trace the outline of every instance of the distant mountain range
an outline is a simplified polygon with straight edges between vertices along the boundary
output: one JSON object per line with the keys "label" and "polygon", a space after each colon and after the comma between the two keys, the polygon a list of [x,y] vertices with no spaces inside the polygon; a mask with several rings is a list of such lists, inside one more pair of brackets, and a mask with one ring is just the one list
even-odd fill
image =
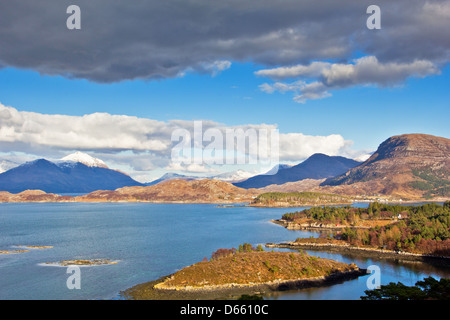
{"label": "distant mountain range", "polygon": [[343,157],[337,156],[330,156],[318,153],[313,155],[300,164],[293,166],[281,166],[275,174],[270,174],[258,175],[241,182],[234,183],[235,186],[247,189],[250,188],[262,188],[271,185],[280,185],[288,182],[292,182],[307,179],[320,179],[334,177],[348,171],[348,170],[357,166],[362,163],[357,161]]}
{"label": "distant mountain range", "polygon": [[[391,137],[382,143],[369,159],[362,163],[348,158],[315,154],[298,165],[278,165],[265,174],[255,176],[245,179],[251,174],[241,170],[206,178],[169,173],[148,184],[142,184],[124,173],[111,169],[101,160],[82,153],[76,153],[55,161],[40,159],[19,165],[5,161],[0,161],[0,168],[11,168],[0,174],[0,192],[5,191],[0,198],[18,201],[29,201],[39,199],[50,201],[55,197],[44,193],[86,193],[95,192],[86,200],[101,201],[104,197],[113,201],[130,200],[195,202],[195,196],[202,202],[226,200],[240,201],[250,199],[256,195],[265,192],[287,192],[310,191],[349,195],[377,197],[379,195],[386,195],[409,199],[450,199],[450,139],[422,134],[408,134]],[[9,193],[19,193],[27,190],[43,190],[44,194],[34,191],[15,196]],[[61,197],[58,201],[75,201],[77,200]],[[232,184],[228,181],[242,180]]]}
{"label": "distant mountain range", "polygon": [[123,173],[108,168],[104,162],[100,160],[81,153],[77,153],[69,156],[59,161],[52,162],[44,159],[40,159],[25,163],[0,174],[0,191],[5,191],[16,193],[26,190],[40,190],[50,193],[86,193],[98,190],[114,190],[126,186],[141,186],[144,185],[134,180],[129,176]]}
{"label": "distant mountain range", "polygon": [[245,180],[255,175],[243,170],[237,170],[232,172],[227,172],[216,175],[204,177],[194,176],[190,176],[174,173],[167,173],[155,180],[144,184],[148,186],[154,185],[164,181],[177,180],[183,180],[187,181],[207,179],[215,179],[220,181],[233,183],[234,182],[239,182]]}
{"label": "distant mountain range", "polygon": [[126,174],[117,170],[113,170],[108,167],[105,162],[99,159],[82,152],[76,152],[58,160],[51,161],[44,159],[40,159],[22,164],[22,165],[6,160],[0,160],[0,191],[6,191],[14,193],[18,193],[27,190],[40,190],[50,193],[87,193],[99,190],[113,190],[124,187],[139,186],[151,186],[165,181],[176,180],[184,180],[186,181],[208,179],[214,179],[226,182],[237,182],[249,178],[252,174],[243,170],[239,170],[232,172],[228,172],[209,177],[189,176],[173,173],[166,173],[160,178],[148,183],[141,183],[136,181]]}

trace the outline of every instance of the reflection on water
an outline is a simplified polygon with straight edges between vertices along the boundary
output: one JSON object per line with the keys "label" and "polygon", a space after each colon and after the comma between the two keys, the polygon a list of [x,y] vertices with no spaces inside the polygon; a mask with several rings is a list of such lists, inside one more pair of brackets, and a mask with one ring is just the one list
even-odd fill
{"label": "reflection on water", "polygon": [[[372,265],[376,265],[380,267],[381,271],[381,284],[384,285],[392,282],[396,283],[401,282],[406,285],[411,286],[420,280],[429,276],[439,279],[442,277],[446,278],[450,278],[450,269],[448,263],[445,265],[437,260],[431,264],[418,261],[413,261],[389,259],[384,259],[376,257],[372,258],[362,257],[357,254],[343,254],[331,253],[323,251],[314,251],[308,250],[306,253],[319,257],[346,263],[355,263],[361,268],[366,269]],[[266,297],[266,299],[289,300],[353,300],[358,299],[364,295],[364,291],[368,290],[367,285],[368,275],[356,279],[343,282],[339,284],[326,287],[312,288],[279,292],[274,293]],[[279,251],[291,251],[288,249],[278,248]]]}

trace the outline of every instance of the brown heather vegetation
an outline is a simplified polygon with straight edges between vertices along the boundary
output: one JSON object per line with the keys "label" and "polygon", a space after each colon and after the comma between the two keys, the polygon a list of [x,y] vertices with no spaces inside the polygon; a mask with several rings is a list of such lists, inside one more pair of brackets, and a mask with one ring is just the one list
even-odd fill
{"label": "brown heather vegetation", "polygon": [[423,134],[405,134],[391,137],[382,143],[373,155],[362,164],[337,177],[329,179],[313,191],[352,195],[358,194],[363,195],[372,195],[376,194],[389,195],[411,200],[438,198],[447,200],[450,196],[450,139]]}
{"label": "brown heather vegetation", "polygon": [[268,283],[274,281],[306,279],[317,277],[327,276],[337,272],[344,272],[358,269],[356,265],[341,263],[331,260],[310,256],[304,253],[292,252],[275,252],[259,251],[239,252],[234,251],[209,261],[203,261],[187,267],[177,272],[172,276],[164,281],[161,287],[165,288],[196,287],[201,287],[219,285],[239,284],[243,285]]}

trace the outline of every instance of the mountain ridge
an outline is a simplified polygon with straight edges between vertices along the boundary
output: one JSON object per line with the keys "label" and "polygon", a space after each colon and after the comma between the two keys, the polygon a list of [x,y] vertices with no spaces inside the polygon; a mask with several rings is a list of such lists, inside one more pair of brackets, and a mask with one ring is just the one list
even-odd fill
{"label": "mountain ridge", "polygon": [[[161,182],[149,189],[143,189],[146,185],[133,180],[127,175],[114,170],[98,167],[89,167],[79,162],[60,162],[56,163],[43,159],[31,161],[0,174],[0,190],[16,193],[28,190],[42,190],[48,193],[94,193],[84,199],[88,201],[146,201],[166,202],[216,202],[232,200],[245,202],[264,192],[297,192],[301,191],[318,192],[355,196],[359,199],[375,199],[379,195],[386,195],[393,199],[415,200],[432,199],[450,199],[450,139],[422,134],[407,134],[391,137],[383,141],[369,159],[362,163],[342,157],[332,157],[322,154],[316,154],[296,166],[286,166],[278,171],[276,175],[288,175],[293,181],[280,184],[265,180],[267,186],[259,188],[241,188],[239,183],[232,184],[214,179],[179,179],[178,175],[166,175],[170,180]],[[301,174],[306,171],[310,176],[314,174],[328,174],[327,178],[311,178],[299,179],[299,174],[293,175],[291,170],[299,169]],[[26,194],[26,199],[53,198],[40,194]],[[270,175],[259,175],[245,181],[263,177],[274,177]],[[344,172],[333,177],[336,168]],[[2,196],[6,199],[13,197],[4,192]],[[344,171],[346,164],[353,167]],[[335,166],[329,166],[331,160]]]}
{"label": "mountain ridge", "polygon": [[296,165],[279,170],[275,174],[269,175],[258,175],[238,183],[234,183],[235,186],[246,188],[263,188],[272,185],[280,185],[289,182],[294,182],[306,179],[320,179],[333,177],[346,172],[349,169],[361,164],[360,162],[347,158],[339,156],[330,156],[320,153],[314,154],[304,161]]}
{"label": "mountain ridge", "polygon": [[6,191],[16,193],[31,189],[40,190],[49,193],[86,193],[101,189],[112,190],[126,186],[138,186],[143,185],[127,175],[111,169],[102,167],[90,167],[80,162],[60,162],[56,163],[45,159],[38,159],[33,161],[27,162],[0,174],[0,191]]}
{"label": "mountain ridge", "polygon": [[366,188],[370,187],[374,193],[405,195],[419,197],[450,196],[450,139],[423,134],[406,134],[393,136],[382,142],[373,155],[362,164],[337,177],[326,179],[320,187],[333,187],[360,186]]}

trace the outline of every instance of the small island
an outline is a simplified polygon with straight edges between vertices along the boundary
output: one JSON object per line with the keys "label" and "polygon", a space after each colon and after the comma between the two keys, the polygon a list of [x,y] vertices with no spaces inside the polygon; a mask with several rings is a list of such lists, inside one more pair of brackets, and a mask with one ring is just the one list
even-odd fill
{"label": "small island", "polygon": [[17,245],[17,247],[25,248],[30,249],[42,250],[43,249],[50,249],[54,247],[52,246],[45,246],[29,245]]}
{"label": "small island", "polygon": [[79,259],[75,260],[65,260],[57,262],[47,262],[42,265],[59,266],[63,267],[74,266],[96,266],[107,265],[116,264],[119,262],[117,261],[105,259]]}
{"label": "small island", "polygon": [[272,252],[264,251],[261,246],[255,248],[248,244],[244,244],[238,249],[220,249],[214,252],[210,260],[205,259],[202,261],[187,267],[171,275],[155,281],[138,285],[123,292],[122,296],[127,299],[213,299],[235,299],[245,295],[262,295],[277,291],[329,285],[358,277],[366,274],[366,270],[360,269],[354,264],[341,263],[328,259],[314,257],[302,252]]}
{"label": "small island", "polygon": [[16,254],[20,253],[29,252],[29,250],[0,250],[0,254]]}
{"label": "small island", "polygon": [[51,246],[45,246],[27,245],[16,245],[12,247],[23,248],[25,249],[6,250],[0,250],[0,254],[15,254],[29,252],[31,248],[32,249],[40,250],[41,249],[47,249],[54,248]]}

